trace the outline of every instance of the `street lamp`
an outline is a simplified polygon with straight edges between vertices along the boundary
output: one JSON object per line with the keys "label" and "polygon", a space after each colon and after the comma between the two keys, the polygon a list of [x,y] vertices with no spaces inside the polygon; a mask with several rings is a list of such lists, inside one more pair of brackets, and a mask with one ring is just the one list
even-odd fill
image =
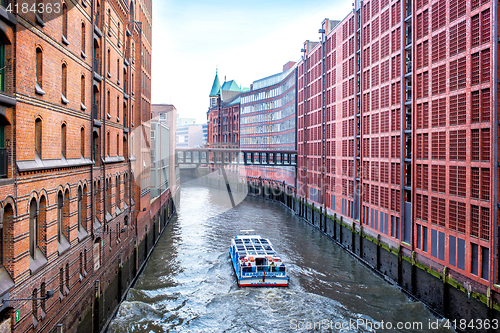
{"label": "street lamp", "polygon": [[40,300],[46,300],[53,297],[54,295],[54,291],[52,290],[47,290],[45,296],[41,297],[33,298],[34,297],[28,298],[8,299],[0,299],[0,307],[9,306],[9,302],[14,301],[21,301]]}

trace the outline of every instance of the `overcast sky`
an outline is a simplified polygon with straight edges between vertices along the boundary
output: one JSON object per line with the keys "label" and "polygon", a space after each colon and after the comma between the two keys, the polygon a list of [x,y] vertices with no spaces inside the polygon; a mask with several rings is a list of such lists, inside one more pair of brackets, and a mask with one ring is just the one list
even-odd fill
{"label": "overcast sky", "polygon": [[342,20],[352,9],[352,1],[338,0],[157,0],[153,2],[153,33],[152,102],[174,104],[181,117],[196,118],[199,123],[205,123],[209,100],[208,96],[215,76],[216,67],[222,84],[226,76],[228,81],[234,79],[239,86],[248,87],[254,81],[281,72],[283,65],[289,61],[297,61],[301,55],[300,51],[305,40],[319,41],[319,30],[323,19]]}

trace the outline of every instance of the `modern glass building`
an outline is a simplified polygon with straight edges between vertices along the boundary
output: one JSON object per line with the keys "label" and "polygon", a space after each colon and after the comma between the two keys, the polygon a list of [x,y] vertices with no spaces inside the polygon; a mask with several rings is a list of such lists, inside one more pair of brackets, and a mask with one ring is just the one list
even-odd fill
{"label": "modern glass building", "polygon": [[[296,150],[296,67],[294,63],[288,63],[282,72],[253,82],[249,91],[242,93],[241,98],[240,131],[240,146],[242,150],[246,149],[270,151]],[[266,166],[245,166],[242,171],[249,178],[259,178],[295,184],[295,168],[278,166],[274,167]]]}

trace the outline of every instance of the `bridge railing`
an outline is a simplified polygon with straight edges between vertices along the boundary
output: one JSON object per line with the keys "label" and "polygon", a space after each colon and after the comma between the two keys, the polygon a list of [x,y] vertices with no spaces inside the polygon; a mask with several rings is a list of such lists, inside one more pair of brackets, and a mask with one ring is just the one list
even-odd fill
{"label": "bridge railing", "polygon": [[217,164],[262,165],[293,166],[297,166],[297,151],[261,151],[230,149],[221,149],[202,148],[198,149],[176,149],[176,160],[177,164]]}

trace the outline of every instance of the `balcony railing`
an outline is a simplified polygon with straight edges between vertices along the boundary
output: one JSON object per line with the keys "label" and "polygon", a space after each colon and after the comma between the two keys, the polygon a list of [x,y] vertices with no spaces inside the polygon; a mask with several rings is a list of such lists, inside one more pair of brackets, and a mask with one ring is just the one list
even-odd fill
{"label": "balcony railing", "polygon": [[3,147],[1,147],[0,150],[0,177],[7,177],[8,173],[8,155],[7,148]]}

